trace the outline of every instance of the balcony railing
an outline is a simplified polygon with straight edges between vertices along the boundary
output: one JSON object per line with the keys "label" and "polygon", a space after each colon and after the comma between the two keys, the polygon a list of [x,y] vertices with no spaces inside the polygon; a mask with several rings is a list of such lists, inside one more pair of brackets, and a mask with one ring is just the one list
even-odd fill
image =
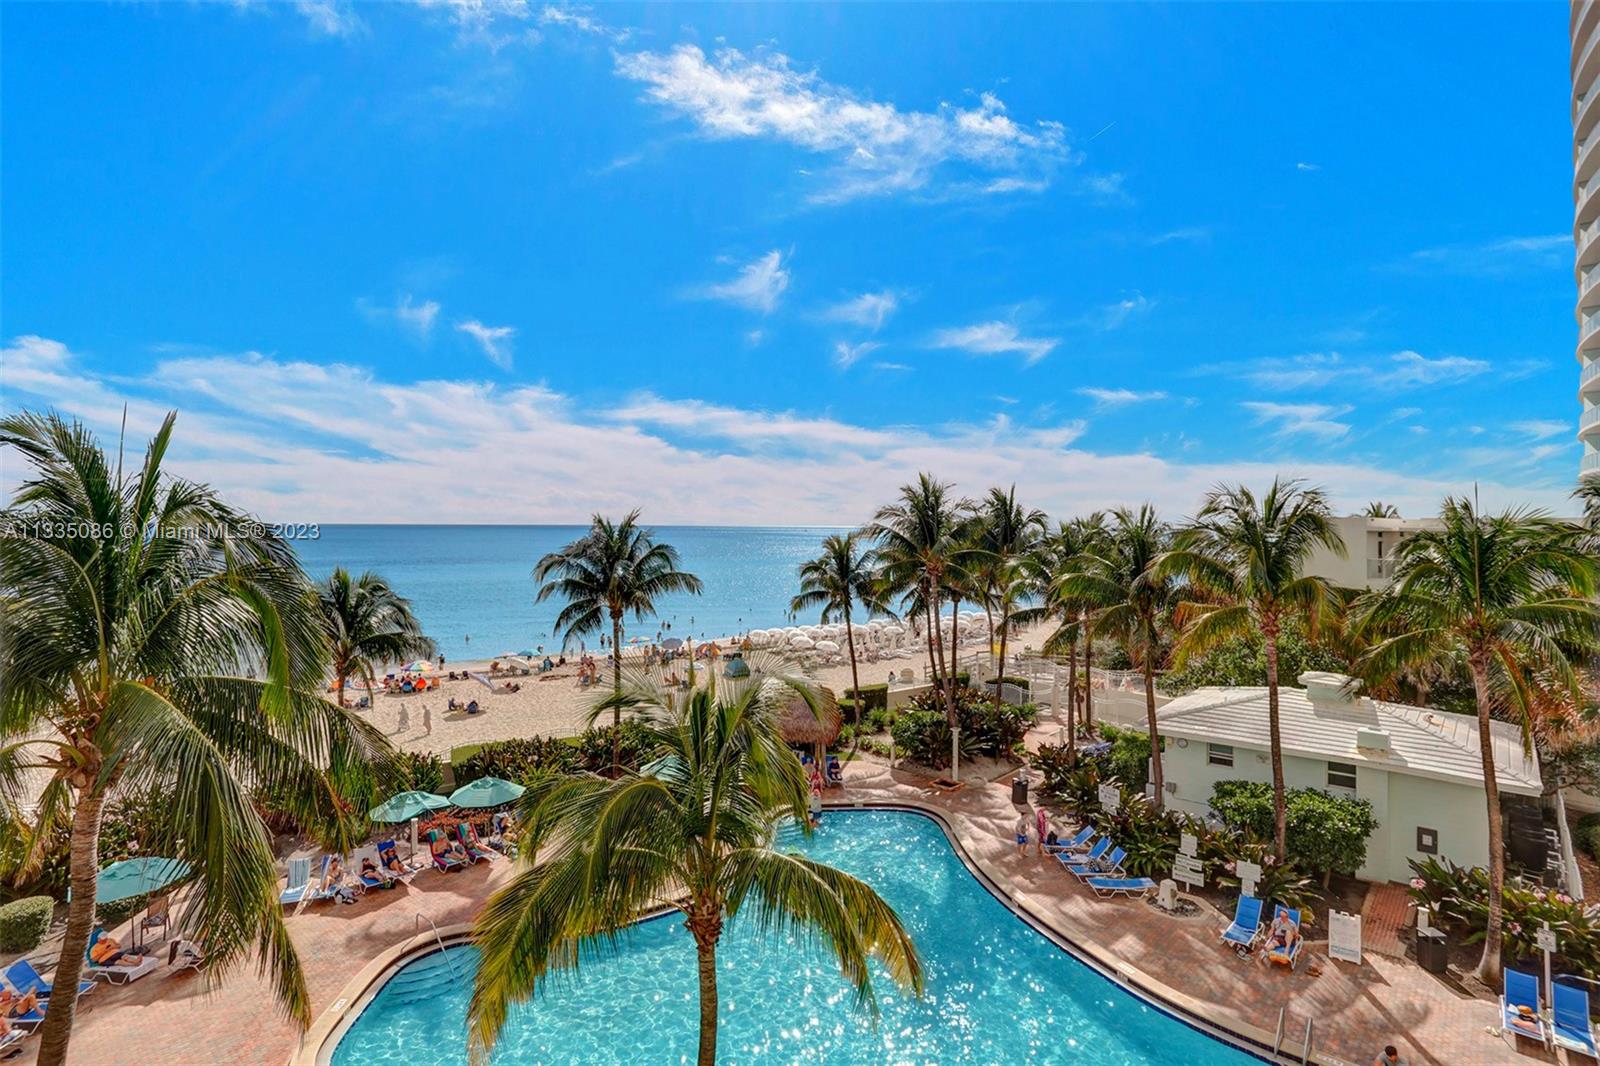
{"label": "balcony railing", "polygon": [[1596,470],[1600,470],[1600,452],[1589,452],[1584,455],[1582,459],[1580,468],[1582,472],[1587,472]]}
{"label": "balcony railing", "polygon": [[1586,384],[1600,375],[1600,360],[1586,364],[1582,369],[1580,373],[1580,385]]}
{"label": "balcony railing", "polygon": [[1588,407],[1580,414],[1579,427],[1580,432],[1600,422],[1600,406]]}
{"label": "balcony railing", "polygon": [[1367,578],[1372,579],[1392,579],[1394,572],[1394,560],[1392,556],[1385,558],[1368,558],[1367,563]]}

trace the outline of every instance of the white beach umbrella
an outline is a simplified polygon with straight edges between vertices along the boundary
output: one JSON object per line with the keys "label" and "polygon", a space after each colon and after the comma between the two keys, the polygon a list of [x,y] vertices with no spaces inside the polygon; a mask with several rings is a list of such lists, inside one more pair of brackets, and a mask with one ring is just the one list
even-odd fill
{"label": "white beach umbrella", "polygon": [[797,635],[789,641],[789,647],[800,650],[808,650],[814,648],[814,642],[808,637],[804,635]]}
{"label": "white beach umbrella", "polygon": [[826,653],[836,653],[840,651],[840,645],[834,641],[830,640],[823,640],[815,643],[814,649]]}

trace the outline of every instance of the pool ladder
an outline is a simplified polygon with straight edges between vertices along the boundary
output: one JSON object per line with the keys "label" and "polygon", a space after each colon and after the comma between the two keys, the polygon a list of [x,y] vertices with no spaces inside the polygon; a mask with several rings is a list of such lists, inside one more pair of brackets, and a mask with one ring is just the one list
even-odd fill
{"label": "pool ladder", "polygon": [[420,934],[420,923],[426,921],[432,932],[441,955],[444,959],[451,974],[452,984],[460,979],[456,971],[453,962],[443,942],[437,926],[429,916],[419,910],[414,917],[414,930],[413,939]]}
{"label": "pool ladder", "polygon": [[[1308,1017],[1303,1034],[1302,1051],[1299,1061],[1302,1066],[1308,1066],[1313,1054],[1314,1020]],[[1283,1057],[1281,1052],[1286,1026],[1286,1007],[1280,1007],[1273,1046],[1273,1056],[1276,1061],[1282,1061]]]}

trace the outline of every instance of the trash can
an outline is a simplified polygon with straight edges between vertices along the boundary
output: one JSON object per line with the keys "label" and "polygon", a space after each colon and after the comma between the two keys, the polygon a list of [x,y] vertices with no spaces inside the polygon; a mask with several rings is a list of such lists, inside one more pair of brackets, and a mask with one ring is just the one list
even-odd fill
{"label": "trash can", "polygon": [[1418,930],[1416,945],[1417,962],[1424,971],[1437,975],[1446,973],[1448,962],[1448,941],[1444,932],[1436,928]]}
{"label": "trash can", "polygon": [[1012,782],[1012,800],[1014,804],[1024,805],[1028,804],[1028,791],[1029,783],[1027,777],[1019,774]]}

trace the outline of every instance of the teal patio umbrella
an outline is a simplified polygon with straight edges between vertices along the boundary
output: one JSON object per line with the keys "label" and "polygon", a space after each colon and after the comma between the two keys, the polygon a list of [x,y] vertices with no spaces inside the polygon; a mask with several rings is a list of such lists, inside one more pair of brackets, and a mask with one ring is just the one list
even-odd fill
{"label": "teal patio umbrella", "polygon": [[[113,862],[97,874],[96,903],[103,904],[148,895],[188,876],[190,872],[188,864],[176,859],[156,857],[139,857]],[[135,950],[139,949],[139,935],[144,923],[134,925]]]}
{"label": "teal patio umbrella", "polygon": [[491,808],[505,805],[515,801],[524,793],[525,788],[515,783],[494,777],[481,777],[455,790],[449,797],[449,802],[457,807],[470,808]]}
{"label": "teal patio umbrella", "polygon": [[419,791],[405,791],[397,794],[369,812],[369,817],[373,822],[400,823],[410,822],[411,860],[415,857],[417,845],[415,820],[428,812],[447,808],[451,805],[450,800],[436,794]]}

